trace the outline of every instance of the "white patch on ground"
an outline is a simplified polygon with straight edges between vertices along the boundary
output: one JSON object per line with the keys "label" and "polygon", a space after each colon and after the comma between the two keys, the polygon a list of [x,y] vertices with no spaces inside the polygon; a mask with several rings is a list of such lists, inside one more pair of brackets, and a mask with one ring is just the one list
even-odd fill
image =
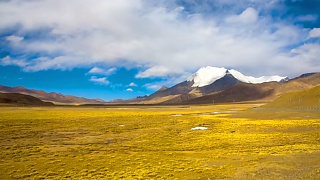
{"label": "white patch on ground", "polygon": [[198,127],[191,128],[191,130],[207,130],[209,128],[205,127],[201,127],[197,126]]}
{"label": "white patch on ground", "polygon": [[172,114],[171,116],[177,117],[182,116],[182,114]]}

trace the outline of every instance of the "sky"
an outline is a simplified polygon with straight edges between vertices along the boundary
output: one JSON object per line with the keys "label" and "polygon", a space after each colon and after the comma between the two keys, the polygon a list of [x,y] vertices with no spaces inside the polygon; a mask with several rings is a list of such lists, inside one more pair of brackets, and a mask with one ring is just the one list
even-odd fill
{"label": "sky", "polygon": [[163,86],[169,87],[185,80],[200,68],[205,66],[224,67],[230,69],[236,69],[244,74],[257,77],[265,75],[278,75],[293,78],[307,72],[320,72],[320,0],[159,0],[67,0],[0,0],[0,84],[13,87],[17,86],[90,98],[99,98],[104,100],[125,99],[151,94]]}

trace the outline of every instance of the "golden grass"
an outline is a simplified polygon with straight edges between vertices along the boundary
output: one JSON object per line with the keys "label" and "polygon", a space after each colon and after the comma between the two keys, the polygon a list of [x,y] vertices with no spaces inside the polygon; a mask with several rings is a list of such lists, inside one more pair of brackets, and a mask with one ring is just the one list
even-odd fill
{"label": "golden grass", "polygon": [[[119,107],[110,108],[100,107],[58,107],[34,108],[0,107],[0,179],[125,179],[300,179],[320,179],[320,116],[311,119],[290,117],[279,119],[273,118],[262,120],[255,118],[236,117],[236,114],[246,114],[244,110],[257,105],[247,104],[234,104],[230,105],[202,106]],[[206,126],[209,130],[197,131],[190,131],[195,126]]]}
{"label": "golden grass", "polygon": [[316,86],[307,90],[295,92],[288,93],[276,99],[272,102],[264,106],[264,107],[269,108],[320,108],[320,86]]}

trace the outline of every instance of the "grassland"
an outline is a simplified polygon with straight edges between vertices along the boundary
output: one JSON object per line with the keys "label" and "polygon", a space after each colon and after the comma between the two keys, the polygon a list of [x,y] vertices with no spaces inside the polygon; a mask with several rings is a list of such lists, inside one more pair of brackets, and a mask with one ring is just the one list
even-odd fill
{"label": "grassland", "polygon": [[263,107],[270,108],[319,108],[320,110],[320,85],[315,87],[314,87],[307,90],[295,92],[287,93],[273,101],[274,102],[269,103]]}
{"label": "grassland", "polygon": [[[134,107],[0,107],[0,179],[207,179],[320,179],[320,111],[305,111],[301,113],[288,111],[276,112],[271,110],[257,111],[243,111],[258,105],[248,104],[229,104],[231,105],[192,106]],[[207,130],[191,131],[196,126],[207,127]]]}

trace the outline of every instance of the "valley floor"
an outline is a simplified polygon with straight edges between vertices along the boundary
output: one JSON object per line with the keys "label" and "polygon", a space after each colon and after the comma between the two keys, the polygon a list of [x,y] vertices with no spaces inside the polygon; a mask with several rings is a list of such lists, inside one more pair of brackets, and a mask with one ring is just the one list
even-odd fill
{"label": "valley floor", "polygon": [[[110,107],[0,107],[0,179],[126,179],[252,179],[320,179],[320,110],[314,110],[254,110],[255,104],[231,104],[227,105],[192,106]],[[205,130],[190,130],[196,127],[206,127]]]}

